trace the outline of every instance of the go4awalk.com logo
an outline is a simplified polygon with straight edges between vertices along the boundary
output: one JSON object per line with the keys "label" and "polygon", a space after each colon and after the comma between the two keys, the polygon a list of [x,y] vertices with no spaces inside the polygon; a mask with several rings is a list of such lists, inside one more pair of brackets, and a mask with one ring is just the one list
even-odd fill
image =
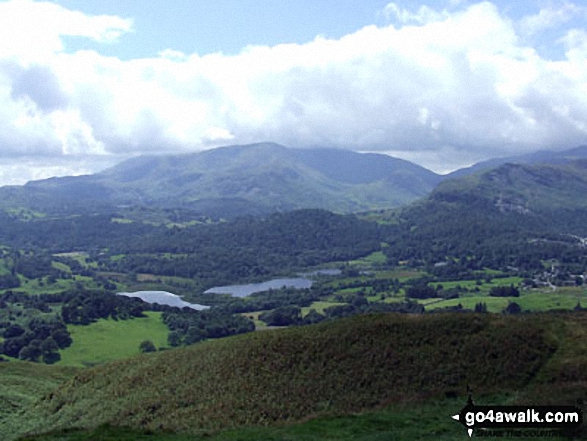
{"label": "go4awalk.com logo", "polygon": [[464,425],[469,436],[491,436],[546,436],[559,432],[569,434],[578,432],[583,420],[581,408],[574,406],[476,406],[470,398],[466,406],[457,414],[451,417]]}

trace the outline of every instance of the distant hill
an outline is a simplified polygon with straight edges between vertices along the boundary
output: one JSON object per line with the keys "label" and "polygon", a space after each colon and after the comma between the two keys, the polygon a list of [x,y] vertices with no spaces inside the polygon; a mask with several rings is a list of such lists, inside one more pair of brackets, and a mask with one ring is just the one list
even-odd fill
{"label": "distant hill", "polygon": [[399,226],[385,251],[392,260],[417,260],[428,263],[449,261],[479,269],[511,265],[517,267],[539,269],[542,261],[551,258],[566,259],[570,262],[582,259],[584,245],[581,237],[587,236],[587,160],[583,159],[556,165],[538,164],[534,165],[504,164],[496,168],[456,179],[450,179],[443,182],[425,199],[406,208],[401,213]]}
{"label": "distant hill", "polygon": [[[460,395],[464,404],[468,385],[479,395],[489,393],[524,392],[532,381],[558,391],[565,385],[579,396],[584,392],[585,359],[573,353],[584,349],[568,343],[573,337],[571,329],[584,328],[578,317],[564,320],[550,316],[511,317],[465,314],[447,314],[414,316],[387,314],[359,316],[310,326],[253,333],[238,337],[205,342],[190,347],[135,357],[81,371],[70,380],[22,413],[0,422],[0,430],[7,440],[17,434],[42,432],[75,427],[96,427],[106,423],[134,428],[191,433],[236,427],[279,424],[296,421],[323,413],[349,413],[393,403],[404,403],[428,398]],[[572,359],[555,363],[557,346],[563,346]]]}
{"label": "distant hill", "polygon": [[125,205],[140,205],[164,208],[184,208],[209,216],[229,217],[246,214],[260,214],[304,208],[321,208],[337,212],[351,212],[400,206],[428,194],[441,179],[439,175],[407,161],[380,154],[363,154],[349,151],[322,149],[290,149],[271,142],[251,145],[224,147],[187,155],[138,157],[126,161],[103,172],[86,176],[55,178],[30,182],[25,185],[0,188],[0,198],[5,207],[24,207],[44,212],[74,211],[86,208],[114,207]]}
{"label": "distant hill", "polygon": [[539,151],[527,154],[500,158],[496,158],[480,162],[468,167],[462,168],[446,175],[445,178],[453,178],[460,177],[491,169],[507,163],[532,165],[535,164],[564,164],[576,160],[583,159],[587,159],[587,146],[582,146],[563,151]]}

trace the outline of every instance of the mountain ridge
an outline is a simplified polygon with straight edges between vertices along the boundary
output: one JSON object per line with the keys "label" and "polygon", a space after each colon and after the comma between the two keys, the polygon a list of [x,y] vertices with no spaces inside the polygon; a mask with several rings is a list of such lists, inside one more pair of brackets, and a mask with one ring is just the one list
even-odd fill
{"label": "mountain ridge", "polygon": [[[21,204],[42,211],[57,207],[65,209],[77,204],[118,206],[128,204],[152,205],[167,208],[188,208],[206,215],[223,217],[246,214],[256,214],[305,208],[319,208],[339,212],[352,212],[399,206],[428,194],[442,178],[433,172],[410,162],[384,155],[331,149],[292,149],[272,143],[228,146],[191,154],[159,156],[143,156],[130,159],[99,173],[75,177],[52,178],[28,183],[21,187],[0,188],[0,196],[14,205]],[[53,199],[58,201],[48,208],[44,203]]]}
{"label": "mountain ridge", "polygon": [[408,161],[377,153],[358,153],[353,151],[323,148],[296,149],[269,142],[252,144],[225,146],[200,152],[177,155],[154,155],[131,158],[101,172],[91,175],[59,177],[29,182],[23,186],[0,187],[0,206],[6,210],[25,209],[53,215],[68,215],[84,212],[117,212],[121,207],[140,206],[159,210],[180,209],[198,215],[216,218],[230,218],[245,215],[264,215],[272,212],[311,208],[318,208],[340,213],[358,212],[394,208],[407,205],[431,194],[440,183],[441,188],[453,179],[476,175],[506,164],[540,164],[563,165],[575,160],[587,159],[587,145],[560,152],[544,151],[481,162],[445,175],[440,175]]}
{"label": "mountain ridge", "polygon": [[581,238],[587,236],[587,201],[584,196],[587,191],[587,160],[581,159],[564,164],[504,164],[496,168],[442,182],[429,196],[401,210],[396,230],[384,251],[390,262],[410,261],[416,264],[423,264],[438,272],[433,266],[439,262],[446,262],[443,270],[455,271],[469,269],[482,270],[487,267],[504,269],[513,268],[533,272],[543,269],[545,261],[555,259],[574,272],[584,261],[584,244]]}

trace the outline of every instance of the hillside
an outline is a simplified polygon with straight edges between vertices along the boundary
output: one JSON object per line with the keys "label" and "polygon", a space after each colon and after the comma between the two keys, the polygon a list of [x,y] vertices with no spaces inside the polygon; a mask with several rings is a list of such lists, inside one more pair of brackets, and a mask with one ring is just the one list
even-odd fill
{"label": "hillside", "polygon": [[370,209],[399,206],[428,194],[441,179],[439,175],[410,162],[379,154],[364,154],[347,151],[322,149],[297,150],[270,143],[224,147],[187,155],[140,157],[128,160],[104,172],[86,176],[58,178],[30,182],[22,187],[3,187],[0,192],[5,207],[23,207],[48,213],[76,211],[126,205],[141,205],[162,208],[182,208],[213,217],[228,217],[245,214],[256,214],[305,208],[322,208],[337,212],[353,212]]}
{"label": "hillside", "polygon": [[202,430],[291,422],[322,413],[353,412],[393,403],[456,394],[464,398],[467,384],[479,395],[509,391],[525,391],[525,400],[533,400],[532,390],[557,390],[539,398],[544,405],[548,400],[566,400],[584,393],[584,361],[575,352],[584,350],[584,343],[576,344],[585,331],[585,315],[508,317],[470,314],[410,316],[387,314],[355,317],[308,327],[261,332],[133,358],[82,371],[26,411],[0,426],[1,433],[36,433],[73,426],[91,428],[107,423],[145,429],[195,433]]}
{"label": "hillside", "polygon": [[426,199],[407,208],[401,212],[399,225],[390,239],[390,247],[384,251],[393,261],[414,260],[430,264],[458,259],[463,264],[481,269],[485,267],[500,268],[509,265],[521,268],[541,268],[541,261],[553,258],[566,260],[570,263],[583,261],[583,241],[579,238],[587,235],[587,201],[584,196],[587,190],[587,160],[579,160],[560,165],[531,165],[505,164],[494,169],[469,176],[444,181]]}
{"label": "hillside", "polygon": [[40,397],[54,389],[60,384],[72,377],[78,369],[70,367],[54,366],[25,362],[14,361],[9,363],[4,362],[0,364],[0,425],[7,418],[14,413],[34,404],[36,400]]}
{"label": "hillside", "polygon": [[459,169],[445,176],[448,178],[453,178],[465,176],[498,167],[504,164],[522,164],[526,165],[547,164],[553,165],[558,164],[563,164],[582,159],[587,159],[587,146],[581,146],[563,151],[554,151],[546,150],[525,154],[491,159],[474,164],[472,166]]}

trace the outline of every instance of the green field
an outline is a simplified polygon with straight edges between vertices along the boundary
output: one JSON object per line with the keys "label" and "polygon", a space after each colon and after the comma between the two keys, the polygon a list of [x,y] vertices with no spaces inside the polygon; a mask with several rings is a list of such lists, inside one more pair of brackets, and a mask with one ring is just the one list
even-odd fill
{"label": "green field", "polygon": [[364,266],[368,267],[385,264],[387,260],[385,255],[380,251],[376,251],[362,258],[347,262],[352,265],[359,266]]}
{"label": "green field", "polygon": [[68,325],[73,340],[73,344],[61,352],[62,358],[58,365],[85,366],[90,366],[113,360],[129,357],[138,354],[140,342],[151,339],[157,348],[167,346],[168,329],[162,321],[160,312],[145,312],[146,318],[138,318],[127,320],[102,319],[95,323],[87,326],[77,325]]}
{"label": "green field", "polygon": [[345,305],[347,303],[339,302],[314,301],[309,307],[305,307],[301,308],[302,314],[303,318],[304,317],[308,314],[311,309],[315,309],[317,313],[324,314],[325,309],[330,307],[335,306]]}
{"label": "green field", "polygon": [[464,309],[474,309],[477,303],[486,303],[488,312],[499,313],[503,311],[508,306],[509,302],[515,300],[514,298],[495,297],[483,296],[468,296],[455,299],[443,300],[445,299],[426,299],[418,302],[424,305],[427,311],[438,309],[438,308],[453,307],[461,304]]}
{"label": "green field", "polygon": [[265,322],[259,320],[259,315],[263,313],[269,311],[263,310],[259,311],[255,311],[243,313],[241,315],[250,319],[254,322],[256,331],[257,330],[263,330],[268,329],[268,327]]}
{"label": "green field", "polygon": [[480,285],[477,284],[477,280],[467,280],[448,282],[441,282],[432,284],[435,286],[439,284],[443,286],[444,290],[458,287],[465,288],[469,290],[474,290],[478,288],[480,293],[484,293],[488,294],[491,288],[498,286],[507,286],[512,285],[516,286],[522,282],[524,278],[518,277],[508,277],[504,278],[493,278],[489,283],[482,279]]}
{"label": "green field", "polygon": [[21,280],[21,286],[17,288],[12,289],[12,291],[21,292],[32,295],[51,293],[58,293],[76,288],[81,284],[86,289],[100,289],[99,285],[90,277],[77,275],[70,279],[58,279],[53,283],[48,283],[44,277],[42,280],[36,279],[28,279],[22,276],[19,276]]}
{"label": "green field", "polygon": [[583,288],[569,287],[571,288],[559,288],[555,291],[549,290],[532,290],[526,291],[522,290],[519,297],[492,297],[487,295],[477,294],[465,294],[459,298],[446,300],[442,299],[427,299],[418,301],[425,306],[426,310],[430,310],[447,307],[453,307],[461,304],[464,309],[474,309],[477,303],[486,303],[488,312],[499,313],[511,302],[517,303],[523,311],[538,312],[561,309],[572,310],[576,305],[580,298],[582,306],[587,306],[587,297]]}

